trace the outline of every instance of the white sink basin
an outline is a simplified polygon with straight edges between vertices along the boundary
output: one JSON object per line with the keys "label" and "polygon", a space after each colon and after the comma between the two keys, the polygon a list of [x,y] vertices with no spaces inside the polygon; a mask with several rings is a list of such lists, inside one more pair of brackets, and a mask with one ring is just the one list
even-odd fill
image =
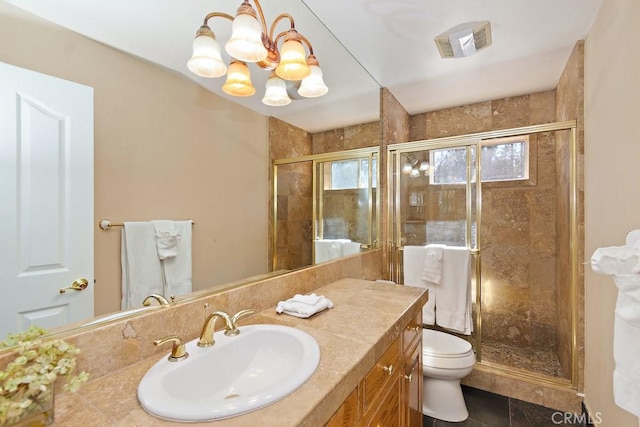
{"label": "white sink basin", "polygon": [[284,326],[266,325],[240,326],[241,333],[234,337],[225,336],[222,331],[216,332],[214,337],[216,342],[212,347],[204,348],[197,347],[197,339],[187,343],[185,347],[190,356],[181,362],[169,362],[166,356],[149,369],[139,384],[137,393],[140,404],[149,413],[160,418],[176,421],[195,422],[215,420],[239,415],[264,407],[285,397],[297,389],[313,374],[319,362],[320,354],[317,342],[308,334],[297,329]]}

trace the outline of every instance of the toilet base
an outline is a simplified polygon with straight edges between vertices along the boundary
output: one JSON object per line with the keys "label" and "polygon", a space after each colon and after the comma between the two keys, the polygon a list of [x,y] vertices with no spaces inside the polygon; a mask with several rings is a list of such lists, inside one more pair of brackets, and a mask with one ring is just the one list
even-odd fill
{"label": "toilet base", "polygon": [[428,377],[424,377],[423,386],[423,414],[441,420],[451,422],[460,422],[466,420],[469,416],[464,399],[460,383],[460,380],[445,380]]}

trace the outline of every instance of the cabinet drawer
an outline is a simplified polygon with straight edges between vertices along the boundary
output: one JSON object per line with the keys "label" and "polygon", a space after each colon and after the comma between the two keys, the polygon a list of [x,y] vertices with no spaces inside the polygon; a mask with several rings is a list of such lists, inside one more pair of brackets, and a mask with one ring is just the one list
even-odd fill
{"label": "cabinet drawer", "polygon": [[364,412],[366,412],[381,391],[391,379],[396,378],[402,370],[402,361],[400,348],[401,346],[401,339],[399,336],[390,346],[366,376],[363,382],[363,400]]}
{"label": "cabinet drawer", "polygon": [[403,331],[403,348],[405,352],[414,346],[416,341],[422,337],[422,313],[420,310],[409,323]]}

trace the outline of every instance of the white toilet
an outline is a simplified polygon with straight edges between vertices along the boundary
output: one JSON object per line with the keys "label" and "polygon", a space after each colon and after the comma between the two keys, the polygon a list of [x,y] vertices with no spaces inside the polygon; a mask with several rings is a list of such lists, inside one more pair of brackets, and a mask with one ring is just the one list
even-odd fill
{"label": "white toilet", "polygon": [[468,413],[460,385],[461,379],[472,372],[476,359],[471,344],[463,339],[447,333],[423,328],[423,413],[433,418],[451,422],[460,422],[468,419]]}

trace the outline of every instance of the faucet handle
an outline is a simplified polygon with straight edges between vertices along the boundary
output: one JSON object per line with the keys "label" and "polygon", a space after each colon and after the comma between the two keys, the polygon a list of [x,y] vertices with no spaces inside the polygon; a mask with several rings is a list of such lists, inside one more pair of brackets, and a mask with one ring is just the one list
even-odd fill
{"label": "faucet handle", "polygon": [[176,362],[181,361],[186,359],[189,355],[186,350],[185,345],[183,340],[176,335],[169,335],[169,336],[156,340],[152,343],[156,346],[159,346],[169,342],[171,342],[173,345],[171,353],[167,359],[171,362]]}
{"label": "faucet handle", "polygon": [[228,336],[234,336],[239,335],[240,331],[237,326],[237,323],[240,318],[250,314],[254,313],[254,309],[246,309],[240,311],[232,316],[230,320],[231,320],[231,328],[225,330],[224,334]]}

